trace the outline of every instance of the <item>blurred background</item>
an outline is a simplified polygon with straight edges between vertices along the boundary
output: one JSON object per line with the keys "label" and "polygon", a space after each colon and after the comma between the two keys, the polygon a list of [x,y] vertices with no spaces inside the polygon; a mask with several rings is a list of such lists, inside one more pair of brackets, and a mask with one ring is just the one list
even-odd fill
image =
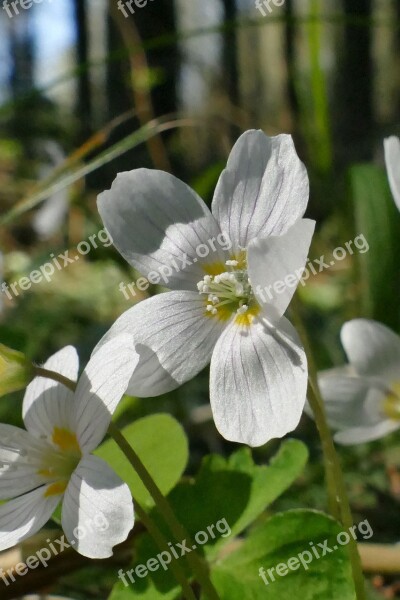
{"label": "blurred background", "polygon": [[[121,283],[127,285],[138,277],[112,247],[100,243],[84,256],[77,253],[77,246],[103,228],[96,207],[96,194],[109,186],[118,172],[145,166],[170,171],[195,188],[208,203],[231,148],[242,131],[259,127],[268,134],[291,133],[311,179],[309,215],[319,221],[311,258],[331,257],[334,249],[362,234],[368,242],[369,252],[348,254],[328,270],[313,276],[299,292],[303,315],[311,336],[319,369],[340,365],[345,359],[339,340],[340,326],[347,320],[360,315],[383,321],[400,334],[399,290],[400,220],[388,187],[383,158],[383,138],[400,132],[400,0],[272,0],[257,7],[255,0],[139,0],[131,2],[113,0],[56,0],[0,2],[0,274],[9,286],[68,250],[74,260],[51,277],[11,296],[0,291],[0,341],[41,362],[65,344],[77,345],[83,362],[112,321],[146,294],[133,296],[121,292]],[[395,434],[386,440],[342,451],[351,500],[356,514],[371,521],[375,542],[397,542],[400,538],[400,447]],[[191,472],[195,472],[207,452],[231,453],[233,445],[223,441],[215,430],[208,406],[208,376],[206,372],[166,397],[147,400],[125,399],[118,410],[121,422],[159,411],[171,412],[185,425],[191,440]],[[319,443],[313,424],[306,416],[293,436],[303,439],[311,449],[311,462],[301,482],[274,507],[283,509],[302,505],[324,509],[325,501]],[[81,571],[78,579],[57,580],[56,592],[78,598],[106,598],[110,583],[105,573],[84,578]],[[20,424],[21,393],[0,400],[0,421]],[[376,576],[370,580],[378,598],[396,598],[400,579]],[[280,444],[274,441],[254,454],[263,463]]]}

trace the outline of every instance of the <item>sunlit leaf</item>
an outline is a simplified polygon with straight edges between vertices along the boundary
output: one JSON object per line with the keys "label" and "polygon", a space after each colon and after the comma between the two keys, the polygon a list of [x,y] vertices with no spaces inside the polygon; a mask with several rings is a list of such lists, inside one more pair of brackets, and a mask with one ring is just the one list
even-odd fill
{"label": "sunlit leaf", "polygon": [[[341,530],[341,526],[327,515],[309,510],[296,510],[276,515],[251,532],[249,536],[238,549],[218,562],[212,569],[212,579],[222,600],[255,600],[259,598],[275,600],[291,600],[299,598],[306,600],[328,599],[355,600],[355,596],[347,547],[337,543],[337,537]],[[325,553],[318,544],[324,545],[326,539],[331,552]],[[259,576],[262,567],[267,583]],[[313,554],[311,543],[319,557]],[[289,559],[293,568],[287,566]]]}
{"label": "sunlit leaf", "polygon": [[[179,423],[172,417],[166,414],[157,414],[140,419],[124,428],[121,432],[139,456],[163,494],[167,494],[177,483],[181,477],[186,467],[188,459],[188,442],[185,434]],[[129,462],[114,441],[110,439],[101,445],[95,453],[106,461],[129,486],[134,497],[144,506],[153,506],[153,501],[147,490]]]}

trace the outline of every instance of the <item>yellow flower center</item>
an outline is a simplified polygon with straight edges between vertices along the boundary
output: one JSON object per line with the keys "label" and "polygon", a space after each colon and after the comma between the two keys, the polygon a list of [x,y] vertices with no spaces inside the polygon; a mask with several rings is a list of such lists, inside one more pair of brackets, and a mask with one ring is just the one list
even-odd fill
{"label": "yellow flower center", "polygon": [[391,389],[390,393],[385,397],[383,409],[386,415],[393,420],[400,421],[400,381],[396,381],[391,385]]}
{"label": "yellow flower center", "polygon": [[222,320],[229,320],[234,314],[236,324],[243,326],[249,326],[256,315],[260,312],[260,308],[255,298],[250,281],[248,276],[246,256],[245,252],[241,252],[240,255],[229,260],[224,265],[220,263],[213,265],[208,265],[205,269],[207,274],[197,285],[200,295],[205,297],[206,315]]}
{"label": "yellow flower center", "polygon": [[53,431],[52,442],[60,450],[54,449],[50,449],[44,456],[42,468],[37,473],[48,479],[51,484],[48,488],[45,494],[46,497],[63,494],[68,484],[70,477],[80,462],[82,455],[76,435],[72,432],[66,429],[55,427]]}

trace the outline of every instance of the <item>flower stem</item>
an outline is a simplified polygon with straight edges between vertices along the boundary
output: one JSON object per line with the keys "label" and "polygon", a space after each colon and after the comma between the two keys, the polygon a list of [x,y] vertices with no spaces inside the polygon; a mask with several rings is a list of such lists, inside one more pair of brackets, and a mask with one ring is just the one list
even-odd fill
{"label": "flower stem", "polygon": [[[185,540],[188,546],[193,548],[193,544],[186,530],[178,520],[175,515],[168,501],[161,492],[140,458],[117,427],[111,422],[109,433],[136,471],[155,502],[169,528],[177,541]],[[218,594],[210,578],[209,573],[208,565],[193,549],[187,556],[187,560],[203,590],[208,600],[219,600]]]}
{"label": "flower stem", "polygon": [[[349,532],[353,525],[353,519],[340,462],[336,452],[330,431],[326,421],[323,406],[323,401],[317,383],[310,378],[309,393],[309,399],[316,421],[319,420],[319,425],[318,429],[320,433],[321,442],[325,447],[328,454],[327,461],[329,463],[330,477],[334,478],[336,482],[337,492],[337,497],[340,513],[340,520],[345,530]],[[361,561],[356,542],[352,536],[350,536],[349,549],[353,578],[355,586],[357,600],[366,600],[365,584],[362,569]]]}
{"label": "flower stem", "polygon": [[[310,405],[313,411],[322,446],[329,497],[329,505],[333,516],[342,523],[345,530],[349,531],[353,525],[353,519],[342,470],[329,427],[327,422],[324,402],[318,385],[317,370],[308,336],[300,315],[298,308],[294,302],[293,320],[304,346],[308,361],[309,382],[308,391],[308,397]],[[366,600],[365,585],[361,562],[356,541],[350,535],[349,550],[351,565],[357,600]]]}
{"label": "flower stem", "polygon": [[330,431],[328,427],[324,413],[324,409],[318,398],[318,393],[315,388],[313,379],[310,375],[307,395],[311,408],[313,412],[321,443],[323,454],[325,472],[328,494],[328,503],[329,511],[336,520],[341,521],[341,511],[338,484],[335,474],[335,460],[332,453],[336,453]]}
{"label": "flower stem", "polygon": [[74,393],[76,389],[77,383],[71,380],[56,372],[34,365],[34,370],[36,375],[44,378],[48,378],[60,383],[69,389]]}
{"label": "flower stem", "polygon": [[[170,551],[167,540],[159,529],[149,517],[144,509],[140,505],[137,500],[133,498],[135,510],[143,524],[158,546],[161,551]],[[197,600],[193,590],[182,568],[174,558],[170,564],[171,570],[176,580],[180,584],[183,593],[186,600]]]}
{"label": "flower stem", "polygon": [[[161,551],[169,551],[168,542],[161,531],[157,526],[150,518],[137,500],[132,496],[136,512],[144,525],[158,546]],[[196,596],[187,579],[183,569],[175,559],[170,564],[171,570],[176,580],[181,587],[186,600],[196,600]],[[72,391],[75,392],[77,384],[73,381],[56,372],[36,366],[34,366],[35,371],[37,376],[51,379],[65,386]],[[115,434],[120,432],[116,426],[112,425]]]}

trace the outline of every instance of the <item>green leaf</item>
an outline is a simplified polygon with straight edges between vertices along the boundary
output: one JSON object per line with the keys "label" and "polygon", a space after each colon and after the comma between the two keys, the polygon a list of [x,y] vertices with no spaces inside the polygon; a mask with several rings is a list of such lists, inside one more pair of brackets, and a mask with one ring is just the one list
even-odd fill
{"label": "green leaf", "polygon": [[[231,537],[239,534],[258,517],[261,513],[293,483],[303,470],[308,458],[308,451],[304,444],[296,440],[289,440],[283,443],[279,451],[267,467],[255,465],[249,448],[243,448],[235,453],[227,460],[218,455],[212,455],[205,458],[198,476],[195,481],[183,481],[170,493],[170,500],[184,525],[192,535],[223,519],[227,522],[232,532]],[[228,541],[228,537],[222,537],[217,532],[216,539],[210,539],[207,545],[218,546]]]}
{"label": "green leaf", "polygon": [[143,581],[142,582],[138,585],[127,587],[121,582],[115,585],[108,600],[129,600],[138,598],[141,600],[177,600],[182,597],[180,587],[175,587],[169,591],[159,590],[154,586],[151,580]]}
{"label": "green leaf", "polygon": [[[181,426],[172,416],[165,414],[157,414],[140,419],[125,428],[121,431],[141,459],[164,495],[168,494],[180,479],[186,467],[188,460],[188,440]],[[114,441],[110,439],[101,445],[95,453],[106,461],[129,486],[134,497],[144,506],[150,507],[155,504],[131,465]]]}
{"label": "green leaf", "polygon": [[[289,487],[302,471],[309,455],[306,448],[301,442],[290,440],[282,444],[281,449],[268,466],[255,466],[250,449],[244,448],[233,454],[228,460],[218,455],[212,455],[205,458],[196,480],[192,482],[181,482],[168,496],[179,519],[187,529],[197,546],[197,551],[206,553],[211,561],[216,555],[217,549],[231,541],[233,536],[238,534],[258,517],[266,507]],[[135,597],[151,600],[166,598],[173,600],[179,596],[179,590],[170,570],[161,568],[149,574],[143,580],[132,571],[133,581],[128,589],[121,583],[114,590],[111,600],[128,600]],[[148,560],[157,557],[160,551],[149,535],[145,532],[138,541],[133,569],[139,564],[146,564]],[[170,537],[155,507],[150,516],[158,521],[166,536]],[[181,566],[186,570],[187,566],[183,557],[179,558]],[[182,551],[175,544],[174,549],[180,557]],[[195,534],[202,533],[200,540],[195,540]]]}
{"label": "green leaf", "polygon": [[400,238],[398,234],[400,227],[400,216],[391,194],[386,173],[378,167],[373,165],[364,164],[355,166],[350,169],[350,183],[355,213],[356,235],[364,235],[369,245],[369,251],[361,254],[357,253],[359,261],[362,287],[361,292],[361,300],[364,317],[372,318],[382,322],[395,329],[399,326],[398,294],[400,275],[398,264],[398,258],[400,254]]}
{"label": "green leaf", "polygon": [[[254,530],[237,550],[216,564],[212,570],[212,579],[222,600],[258,600],[262,598],[274,600],[291,600],[299,598],[303,600],[355,600],[355,596],[347,547],[337,544],[337,536],[341,531],[341,526],[327,515],[309,510],[296,510],[276,515]],[[331,551],[322,557],[323,551],[318,545],[326,540]],[[260,568],[264,569],[266,584],[260,576]],[[311,542],[320,558],[316,558],[312,553]],[[288,559],[292,559],[291,563],[292,569],[287,566]],[[278,567],[281,575],[276,572],[276,567],[282,564],[286,566]],[[304,559],[301,564],[300,555]]]}

